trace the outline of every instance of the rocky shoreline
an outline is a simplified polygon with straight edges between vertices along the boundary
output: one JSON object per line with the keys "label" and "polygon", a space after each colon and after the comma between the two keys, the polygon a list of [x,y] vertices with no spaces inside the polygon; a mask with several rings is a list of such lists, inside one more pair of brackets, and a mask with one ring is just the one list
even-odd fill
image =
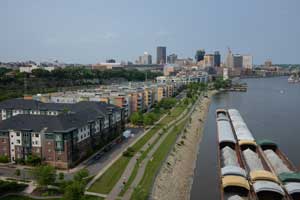
{"label": "rocky shoreline", "polygon": [[201,102],[197,105],[194,112],[192,113],[190,122],[181,136],[178,137],[176,144],[163,165],[158,175],[155,180],[151,196],[151,199],[156,200],[164,199],[165,200],[186,200],[190,199],[190,192],[193,181],[194,171],[196,164],[197,156],[199,148],[203,133],[204,126],[209,109],[211,101],[211,97],[215,94],[215,91],[210,91],[208,94],[208,98],[203,98]]}

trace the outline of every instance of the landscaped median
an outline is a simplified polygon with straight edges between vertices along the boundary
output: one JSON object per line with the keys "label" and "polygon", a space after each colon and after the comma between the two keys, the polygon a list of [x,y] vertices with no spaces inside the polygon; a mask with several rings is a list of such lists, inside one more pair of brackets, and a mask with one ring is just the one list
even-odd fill
{"label": "landscaped median", "polygon": [[[31,198],[26,196],[12,195],[4,197],[2,197],[1,200],[36,200],[35,198]],[[104,200],[104,198],[92,196],[85,196],[85,200]],[[43,198],[43,200],[65,200],[67,199],[61,198]]]}
{"label": "landscaped median", "polygon": [[180,134],[184,127],[187,121],[187,118],[173,128],[172,133],[169,134],[161,144],[154,154],[152,158],[148,163],[145,170],[144,175],[142,179],[136,188],[135,188],[131,198],[133,200],[140,200],[147,199],[150,193],[154,179],[161,165],[167,156],[173,145],[176,141],[178,135]]}
{"label": "landscaped median", "polygon": [[[128,157],[122,156],[112,164],[112,166],[108,168],[106,172],[88,189],[89,192],[93,192],[103,194],[109,194],[110,192],[121,177],[129,162],[131,158],[132,157]],[[141,138],[131,147],[134,151],[134,153],[135,153],[139,152],[142,147],[161,129],[179,116],[186,109],[187,105],[182,104],[184,103],[179,103],[172,109],[170,111],[160,122],[156,124]],[[148,151],[151,147],[152,149],[152,145],[151,144],[147,150]],[[140,153],[142,154],[141,158],[143,158],[143,152]]]}

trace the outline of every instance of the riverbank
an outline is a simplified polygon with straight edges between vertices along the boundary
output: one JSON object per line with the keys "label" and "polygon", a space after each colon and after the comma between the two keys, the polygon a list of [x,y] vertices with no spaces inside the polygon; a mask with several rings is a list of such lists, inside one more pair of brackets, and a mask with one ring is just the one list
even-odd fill
{"label": "riverbank", "polygon": [[176,150],[169,154],[158,175],[155,180],[151,197],[151,199],[156,200],[160,199],[169,200],[178,200],[189,199],[191,187],[193,182],[194,170],[196,165],[197,155],[200,143],[202,138],[204,126],[208,112],[211,101],[211,97],[217,92],[211,90],[208,94],[208,98],[203,98],[201,102],[197,106],[191,117],[190,123],[187,127],[184,134],[178,138],[174,147]]}

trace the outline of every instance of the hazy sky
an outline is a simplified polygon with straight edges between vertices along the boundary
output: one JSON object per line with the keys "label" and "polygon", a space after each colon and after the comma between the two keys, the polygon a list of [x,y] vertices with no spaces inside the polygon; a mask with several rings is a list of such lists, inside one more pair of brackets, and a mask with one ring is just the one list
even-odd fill
{"label": "hazy sky", "polygon": [[246,53],[253,54],[255,63],[260,63],[270,57],[274,63],[300,63],[300,0],[152,0],[6,0],[0,0],[0,61],[28,60],[45,61],[51,61],[55,59],[66,62],[91,63],[103,61],[108,58],[114,58],[118,60],[134,60],[145,51],[151,53],[155,61],[155,48],[159,45],[167,45],[167,54],[176,53],[181,57],[193,57],[197,48],[204,48],[208,53],[218,49],[224,56],[228,46],[236,53]]}

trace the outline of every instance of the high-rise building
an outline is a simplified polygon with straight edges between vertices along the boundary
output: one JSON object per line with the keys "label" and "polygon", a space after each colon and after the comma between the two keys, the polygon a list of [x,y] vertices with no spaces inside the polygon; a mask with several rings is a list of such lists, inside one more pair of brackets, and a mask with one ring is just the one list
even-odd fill
{"label": "high-rise building", "polygon": [[148,53],[146,52],[145,51],[143,56],[139,56],[139,58],[138,63],[141,64],[152,64],[152,56]]}
{"label": "high-rise building", "polygon": [[204,66],[207,67],[214,67],[215,63],[214,62],[214,55],[212,54],[206,54],[204,57]]}
{"label": "high-rise building", "polygon": [[233,54],[229,48],[228,49],[228,53],[226,59],[226,66],[229,68],[242,68],[243,66],[243,56],[239,54]]}
{"label": "high-rise building", "polygon": [[228,53],[226,57],[226,66],[229,68],[233,68],[233,55],[230,49],[228,49]]}
{"label": "high-rise building", "polygon": [[166,47],[160,46],[158,47],[157,48],[157,64],[166,64]]}
{"label": "high-rise building", "polygon": [[242,68],[243,66],[243,56],[239,54],[234,54],[233,57],[233,68]]}
{"label": "high-rise building", "polygon": [[204,60],[205,52],[205,50],[203,49],[199,49],[201,50],[197,50],[196,53],[195,58],[196,62],[198,62],[202,60]]}
{"label": "high-rise building", "polygon": [[251,55],[243,55],[243,68],[250,69],[254,68],[253,67],[253,56]]}
{"label": "high-rise building", "polygon": [[219,52],[220,51],[215,51],[214,54],[214,66],[219,67],[220,67],[221,63],[221,56]]}
{"label": "high-rise building", "polygon": [[167,57],[167,63],[172,64],[174,64],[176,61],[178,57],[176,54],[172,54],[168,56]]}

